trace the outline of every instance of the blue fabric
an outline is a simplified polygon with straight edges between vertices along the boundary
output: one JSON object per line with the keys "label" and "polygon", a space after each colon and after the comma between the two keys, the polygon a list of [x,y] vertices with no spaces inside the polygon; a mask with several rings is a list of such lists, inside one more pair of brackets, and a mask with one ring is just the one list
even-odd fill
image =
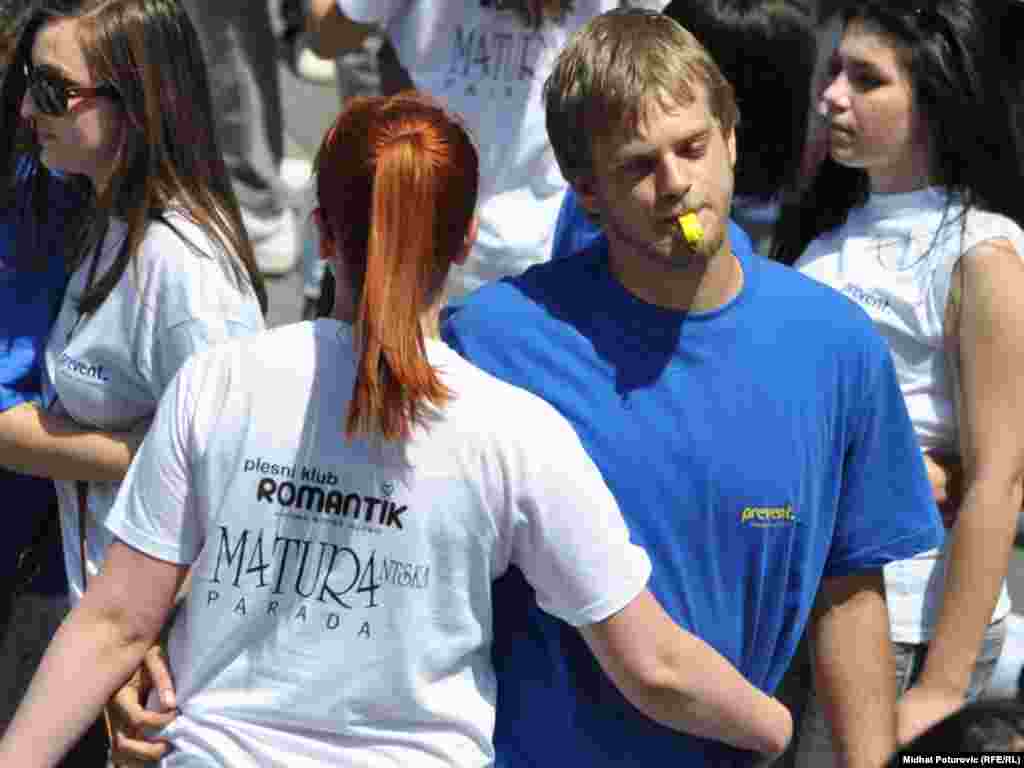
{"label": "blue fabric", "polygon": [[553,259],[566,257],[586,249],[602,236],[602,231],[598,225],[590,220],[578,203],[574,190],[570,187],[564,195],[555,226],[551,254]]}
{"label": "blue fabric", "polygon": [[[35,169],[27,162],[20,166],[14,205],[0,212],[0,412],[27,402],[40,402],[42,359],[48,332],[57,312],[66,280],[62,221],[77,199],[59,179],[47,185],[47,222],[38,221],[31,206],[30,179]],[[56,499],[52,481],[18,474],[0,468],[0,498],[7,499],[6,531],[0,546],[0,585],[8,584],[13,575],[17,553],[29,543],[38,523],[37,515],[45,512]],[[66,593],[67,585],[60,547],[50,547],[40,575],[32,584],[32,590],[48,594]]]}
{"label": "blue fabric", "polygon": [[[444,329],[446,341],[476,365],[551,402],[572,424],[616,496],[635,541],[645,547],[655,565],[650,587],[675,621],[711,644],[762,690],[774,692],[793,655],[822,578],[874,569],[941,544],[943,532],[887,348],[864,313],[845,298],[788,268],[754,256],[747,236],[732,226],[732,245],[742,264],[745,282],[739,296],[717,311],[687,315],[646,304],[627,292],[607,270],[607,243],[600,239],[574,258],[556,258],[512,279],[484,287],[450,315]],[[522,575],[513,569],[495,584],[495,638],[493,654],[498,680],[496,740],[499,767],[556,766],[752,765],[754,755],[673,732],[644,718],[612,687],[575,630],[540,612]],[[585,510],[565,510],[585,524]]]}

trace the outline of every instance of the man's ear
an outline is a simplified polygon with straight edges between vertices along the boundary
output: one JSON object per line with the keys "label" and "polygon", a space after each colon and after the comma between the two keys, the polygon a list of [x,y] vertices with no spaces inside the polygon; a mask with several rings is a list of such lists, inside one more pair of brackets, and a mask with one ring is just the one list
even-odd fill
{"label": "man's ear", "polygon": [[464,265],[477,238],[479,229],[479,219],[475,214],[470,220],[462,245],[453,260],[454,264]]}
{"label": "man's ear", "polygon": [[572,181],[571,186],[576,196],[577,203],[592,217],[598,218],[600,213],[598,201],[597,186],[596,178],[591,174],[584,174],[577,177]]}
{"label": "man's ear", "polygon": [[326,262],[334,263],[340,260],[340,254],[337,243],[330,230],[323,219],[324,214],[321,208],[315,208],[310,215],[313,220],[317,233],[320,259]]}

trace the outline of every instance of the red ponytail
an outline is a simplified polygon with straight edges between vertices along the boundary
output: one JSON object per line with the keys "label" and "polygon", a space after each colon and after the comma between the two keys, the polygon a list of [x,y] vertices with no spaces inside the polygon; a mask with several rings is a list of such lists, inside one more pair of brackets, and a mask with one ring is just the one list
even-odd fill
{"label": "red ponytail", "polygon": [[355,303],[355,339],[360,357],[346,427],[347,437],[376,433],[391,441],[408,437],[414,425],[422,422],[424,405],[442,406],[451,395],[427,359],[421,316],[439,297],[454,257],[460,252],[476,205],[478,164],[477,154],[463,127],[430,99],[412,91],[388,98],[364,98],[352,100],[326,136],[317,158],[317,192],[326,226],[339,245]]}

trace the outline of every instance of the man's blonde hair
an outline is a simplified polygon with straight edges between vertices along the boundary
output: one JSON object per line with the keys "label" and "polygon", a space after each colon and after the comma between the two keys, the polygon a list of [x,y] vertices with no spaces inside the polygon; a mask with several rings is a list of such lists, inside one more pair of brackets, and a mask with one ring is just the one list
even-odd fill
{"label": "man's blonde hair", "polygon": [[621,8],[597,16],[578,30],[558,57],[544,88],[547,132],[562,173],[570,183],[593,171],[593,148],[595,139],[607,137],[642,120],[645,106],[652,97],[662,108],[693,103],[697,96],[696,87],[704,87],[711,112],[727,136],[740,119],[733,90],[703,46],[686,29],[669,17],[647,9]]}

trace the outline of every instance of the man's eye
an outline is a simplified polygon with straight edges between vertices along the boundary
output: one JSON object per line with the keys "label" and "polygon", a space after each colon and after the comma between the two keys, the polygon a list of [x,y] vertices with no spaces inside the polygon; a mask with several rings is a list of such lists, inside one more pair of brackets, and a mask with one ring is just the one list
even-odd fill
{"label": "man's eye", "polygon": [[626,174],[634,176],[640,176],[645,175],[650,172],[652,165],[651,161],[646,158],[636,158],[626,162],[622,167]]}
{"label": "man's eye", "polygon": [[689,144],[683,147],[681,152],[681,156],[693,159],[698,159],[705,154],[707,147],[706,142],[697,142],[699,143]]}

